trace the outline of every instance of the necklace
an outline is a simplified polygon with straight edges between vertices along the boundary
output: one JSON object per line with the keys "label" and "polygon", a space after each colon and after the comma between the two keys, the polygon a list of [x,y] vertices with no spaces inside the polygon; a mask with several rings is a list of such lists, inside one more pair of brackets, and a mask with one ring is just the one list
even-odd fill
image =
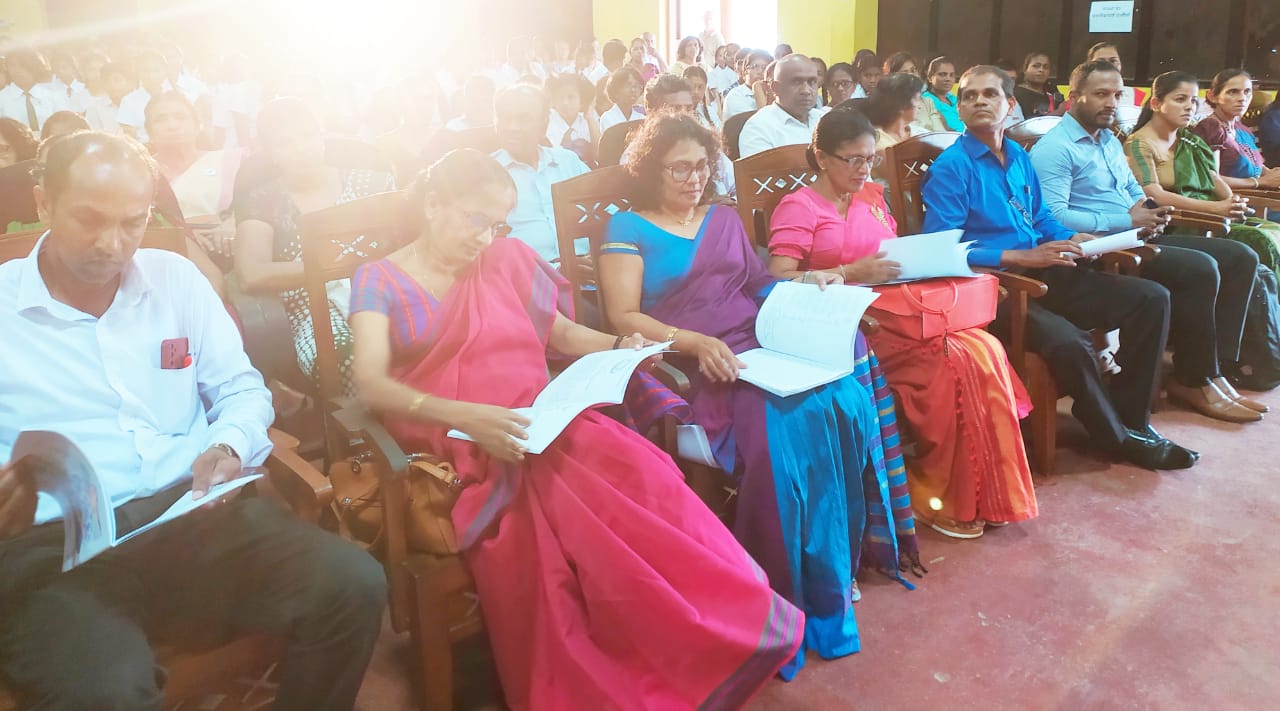
{"label": "necklace", "polygon": [[428,269],[423,265],[418,253],[418,241],[413,242],[413,257],[416,270],[419,272],[417,282],[438,302],[442,301],[441,295],[427,283]]}
{"label": "necklace", "polygon": [[681,227],[687,227],[693,223],[697,213],[697,209],[695,207],[687,219],[681,219],[672,215],[664,209],[663,212],[664,216],[670,219]]}

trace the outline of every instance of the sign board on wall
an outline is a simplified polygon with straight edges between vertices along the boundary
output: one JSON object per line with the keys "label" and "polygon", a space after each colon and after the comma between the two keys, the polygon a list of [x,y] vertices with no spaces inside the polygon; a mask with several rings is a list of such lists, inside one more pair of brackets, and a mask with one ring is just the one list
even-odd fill
{"label": "sign board on wall", "polygon": [[1133,0],[1108,0],[1091,2],[1088,28],[1090,33],[1132,33],[1133,23],[1134,4]]}

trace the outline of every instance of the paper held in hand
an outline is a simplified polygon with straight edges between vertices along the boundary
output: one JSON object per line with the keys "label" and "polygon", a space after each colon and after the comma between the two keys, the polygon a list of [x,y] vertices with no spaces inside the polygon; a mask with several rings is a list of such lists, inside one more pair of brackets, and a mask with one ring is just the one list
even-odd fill
{"label": "paper held in hand", "polygon": [[[645,360],[666,350],[672,342],[665,342],[638,349],[619,349],[592,353],[580,358],[554,378],[536,398],[531,406],[512,410],[530,419],[531,423],[526,429],[529,438],[523,442],[529,453],[540,454],[550,445],[578,414],[595,406],[622,403],[632,373]],[[474,442],[469,435],[458,430],[450,430],[447,437]]]}
{"label": "paper held in hand", "polygon": [[744,352],[737,357],[749,367],[738,372],[741,379],[778,396],[786,397],[812,389],[851,374],[854,369],[854,349],[860,320],[866,309],[879,295],[865,287],[837,285],[829,286],[824,290],[815,285],[781,282],[776,285],[761,308],[756,321],[755,332],[761,347]]}
{"label": "paper held in hand", "polygon": [[900,277],[892,283],[898,283],[938,277],[974,277],[978,275],[969,268],[968,253],[972,243],[961,242],[964,232],[958,228],[944,231],[905,236],[882,241],[879,248],[886,255],[885,259],[899,263],[901,267]]}
{"label": "paper held in hand", "polygon": [[1138,237],[1140,229],[1132,229],[1110,235],[1079,243],[1085,257],[1093,257],[1117,251],[1139,247],[1143,245],[1142,240]]}
{"label": "paper held in hand", "polygon": [[198,501],[193,500],[190,490],[156,519],[117,539],[114,511],[97,475],[91,464],[75,444],[59,433],[44,431],[24,431],[15,442],[10,460],[30,474],[38,491],[53,497],[61,505],[64,528],[64,557],[62,570],[66,572],[104,552],[146,532],[187,514],[263,477],[262,468],[245,468],[240,477],[213,487]]}

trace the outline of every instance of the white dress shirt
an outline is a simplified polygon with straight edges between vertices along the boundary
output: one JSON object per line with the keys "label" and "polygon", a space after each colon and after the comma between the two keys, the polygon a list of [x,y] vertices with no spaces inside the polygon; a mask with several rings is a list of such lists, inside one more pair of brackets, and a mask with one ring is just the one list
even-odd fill
{"label": "white dress shirt", "polygon": [[[134,129],[137,139],[145,144],[148,138],[145,128],[145,110],[151,99],[151,95],[146,88],[140,86],[126,95],[122,99],[117,112],[116,119],[120,126]],[[171,90],[167,80],[162,91]]]}
{"label": "white dress shirt", "polygon": [[727,66],[723,67],[715,66],[708,73],[708,86],[717,92],[722,94],[736,83],[739,78],[737,72],[733,69]]}
{"label": "white dress shirt", "polygon": [[[272,448],[266,431],[273,418],[270,392],[244,352],[239,332],[210,285],[191,262],[169,251],[140,249],[126,267],[115,300],[99,319],[52,298],[39,269],[37,256],[47,234],[28,257],[0,264],[0,385],[0,463],[8,460],[18,434],[25,430],[52,430],[67,436],[91,460],[113,508],[190,479],[193,460],[216,442],[233,447],[247,467],[262,463]],[[161,368],[162,341],[186,337],[192,365],[181,368]],[[62,516],[57,502],[41,494],[35,523],[44,523]]]}
{"label": "white dress shirt", "polygon": [[732,116],[756,110],[757,104],[752,88],[744,84],[739,84],[728,91],[725,95],[723,105],[723,120],[727,122]]}
{"label": "white dress shirt", "polygon": [[113,104],[108,96],[91,96],[84,112],[85,117],[92,129],[118,134],[123,132],[117,119],[119,106]]}
{"label": "white dress shirt", "polygon": [[[49,116],[58,111],[66,108],[66,98],[61,97],[46,84],[40,84],[32,87],[30,91],[31,103],[35,110],[38,125],[32,131],[39,137],[40,129]],[[29,119],[26,93],[15,84],[11,83],[0,90],[0,117],[9,117],[29,126]]]}
{"label": "white dress shirt", "polygon": [[644,112],[641,106],[633,106],[630,118],[623,115],[622,111],[619,106],[615,104],[601,116],[599,122],[601,134],[613,126],[624,122],[642,119],[644,118]]}
{"label": "white dress shirt", "polygon": [[573,152],[563,148],[539,147],[538,166],[530,166],[514,159],[506,149],[500,149],[491,155],[509,172],[516,185],[518,197],[516,208],[508,215],[507,223],[512,227],[512,235],[529,245],[544,259],[550,262],[559,257],[551,189],[552,184],[590,172],[588,166]]}
{"label": "white dress shirt", "polygon": [[594,85],[598,83],[601,79],[609,75],[608,69],[597,59],[593,64],[577,72],[590,81]]}
{"label": "white dress shirt", "polygon": [[569,141],[581,140],[590,142],[591,138],[588,122],[582,113],[578,114],[571,125],[555,109],[551,109],[546,137],[552,146],[564,147],[565,134],[569,134]]}
{"label": "white dress shirt", "polygon": [[73,80],[69,85],[55,76],[48,82],[42,85],[52,94],[61,98],[65,109],[79,113],[83,113],[92,97],[81,80]]}
{"label": "white dress shirt", "polygon": [[788,113],[775,103],[761,108],[745,123],[739,138],[740,157],[744,158],[770,149],[788,145],[809,144],[812,140],[814,131],[820,118],[828,111],[817,107],[810,109],[806,121],[802,122]]}

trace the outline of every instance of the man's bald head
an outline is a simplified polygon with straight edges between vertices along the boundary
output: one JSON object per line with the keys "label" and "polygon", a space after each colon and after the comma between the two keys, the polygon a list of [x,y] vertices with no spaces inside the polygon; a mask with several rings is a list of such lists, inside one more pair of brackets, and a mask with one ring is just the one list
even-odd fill
{"label": "man's bald head", "polygon": [[539,144],[546,135],[550,117],[551,105],[549,97],[541,88],[526,84],[517,84],[503,89],[495,98],[495,127],[501,145],[519,160],[535,160]]}
{"label": "man's bald head", "polygon": [[773,68],[773,88],[777,104],[791,115],[806,121],[808,113],[816,105],[819,82],[817,65],[805,55],[791,54],[777,60]]}
{"label": "man's bald head", "polygon": [[157,165],[147,150],[134,139],[99,131],[79,131],[50,143],[45,154],[41,172],[40,185],[48,202],[53,203],[65,192],[73,186],[76,178],[105,173],[125,175],[144,181],[148,194],[153,194],[158,174]]}

